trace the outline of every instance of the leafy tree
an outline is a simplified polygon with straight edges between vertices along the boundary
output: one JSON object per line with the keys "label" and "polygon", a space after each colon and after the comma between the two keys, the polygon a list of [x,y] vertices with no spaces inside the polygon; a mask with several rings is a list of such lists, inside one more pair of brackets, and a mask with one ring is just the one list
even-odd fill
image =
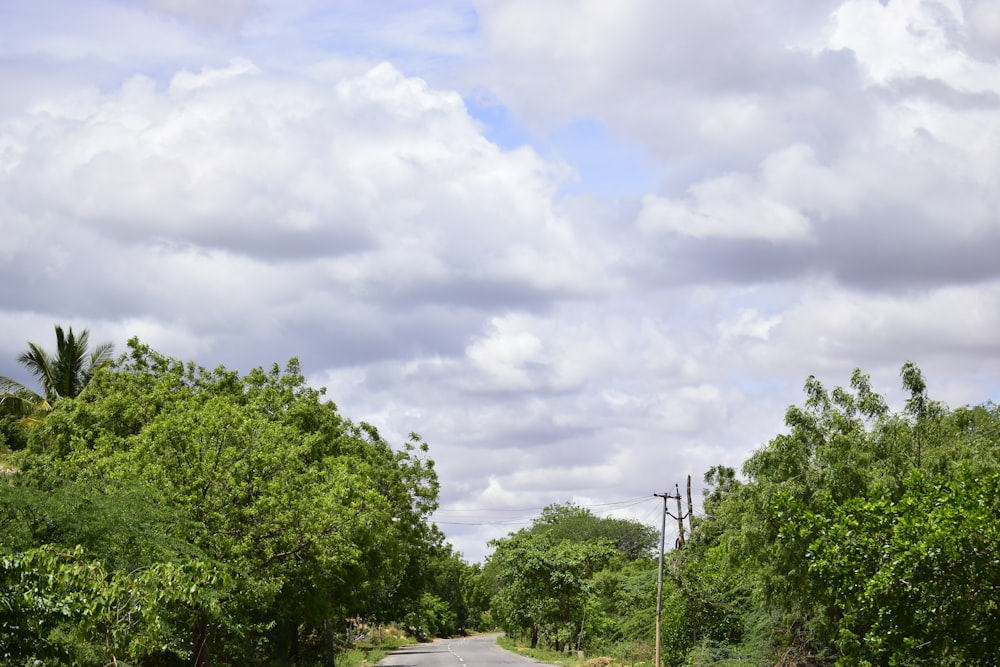
{"label": "leafy tree", "polygon": [[217,615],[220,609],[214,595],[220,574],[203,563],[192,561],[182,566],[164,563],[133,571],[108,572],[101,562],[86,559],[81,546],[66,551],[48,545],[14,554],[0,555],[0,652],[5,664],[33,667],[63,665],[106,665],[173,656],[184,659],[191,658],[191,648],[176,629],[189,623],[192,613]]}
{"label": "leafy tree", "polygon": [[495,586],[490,574],[479,563],[465,566],[462,572],[461,579],[461,587],[463,598],[467,611],[467,619],[464,627],[469,630],[489,630],[496,627],[490,607],[491,596]]}
{"label": "leafy tree", "polygon": [[161,504],[161,497],[154,488],[106,483],[86,483],[60,480],[41,475],[31,476],[13,475],[0,488],[0,514],[5,518],[0,525],[0,552],[17,553],[43,545],[68,550],[83,548],[88,558],[99,561],[109,571],[130,571],[142,569],[159,562],[183,563],[203,558],[203,553],[183,538],[192,528],[178,509]]}
{"label": "leafy tree", "polygon": [[628,562],[648,553],[656,532],[644,525],[615,519],[600,519],[585,509],[572,505],[553,505],[546,508],[529,529],[523,529],[492,543],[495,549],[486,567],[497,588],[492,601],[491,612],[495,620],[509,633],[530,632],[533,647],[542,641],[558,650],[568,646],[582,648],[590,642],[597,642],[604,631],[604,624],[598,612],[601,606],[593,598],[597,574],[614,563]]}
{"label": "leafy tree", "polygon": [[810,376],[805,385],[806,400],[804,407],[791,406],[785,414],[789,432],[778,436],[744,463],[744,472],[751,482],[730,494],[724,511],[730,528],[722,538],[733,564],[747,567],[746,579],[759,586],[765,604],[780,613],[780,631],[775,634],[803,654],[818,656],[828,651],[834,639],[828,632],[830,610],[809,594],[810,580],[807,557],[809,538],[788,533],[790,517],[817,510],[825,494],[841,499],[864,495],[876,479],[894,485],[908,466],[909,432],[888,414],[884,399],[870,390],[868,377],[856,371],[852,378],[851,391],[839,387],[829,393],[816,378]]}
{"label": "leafy tree", "polygon": [[842,655],[838,664],[996,664],[1000,657],[1000,571],[996,566],[996,555],[1000,550],[1000,524],[995,520],[1000,506],[1000,472],[984,476],[964,474],[953,480],[933,482],[917,470],[906,479],[902,495],[895,499],[884,487],[875,488],[869,498],[854,498],[840,503],[829,497],[822,512],[799,517],[789,530],[796,530],[813,537],[807,554],[812,586],[809,592],[835,611],[837,646]]}
{"label": "leafy tree", "polygon": [[605,567],[615,554],[614,546],[604,538],[583,542],[555,540],[545,533],[534,534],[529,531],[523,531],[495,544],[496,548],[490,559],[497,572],[500,589],[494,597],[492,609],[502,627],[509,633],[530,629],[534,647],[540,638],[559,651],[566,645],[579,646],[582,639],[583,615],[593,575]]}
{"label": "leafy tree", "polygon": [[[652,660],[655,654],[655,626],[650,621],[655,617],[658,559],[643,558],[614,564],[594,574],[586,621],[589,651],[600,651],[645,662]],[[679,594],[671,579],[666,579],[664,590],[664,612],[663,617],[667,618],[666,626],[674,628],[677,624],[671,622],[672,613],[680,613]],[[687,635],[668,632],[664,634],[669,649],[675,649],[669,639],[679,636],[683,639]]]}
{"label": "leafy tree", "polygon": [[476,620],[471,617],[467,588],[472,567],[463,561],[460,554],[454,552],[451,546],[442,542],[433,549],[425,570],[428,580],[425,586],[425,595],[429,594],[440,600],[449,612],[437,625],[436,635],[444,637],[451,636],[464,632],[477,624]]}
{"label": "leafy tree", "polygon": [[617,550],[625,557],[632,560],[653,555],[659,544],[659,533],[655,528],[639,522],[624,519],[595,517],[589,510],[570,504],[565,505],[555,504],[544,508],[532,530],[547,533],[556,540],[568,539],[574,541],[586,541],[594,539],[604,538],[612,542]]}
{"label": "leafy tree", "polygon": [[790,429],[753,455],[743,467],[748,483],[737,485],[719,504],[719,543],[728,555],[728,566],[755,590],[754,604],[773,619],[763,630],[780,654],[815,664],[995,664],[991,623],[995,623],[996,564],[982,555],[995,552],[995,506],[991,499],[998,467],[1000,421],[994,405],[952,410],[928,397],[927,386],[918,368],[908,362],[900,373],[908,397],[902,412],[893,414],[862,373],[855,371],[850,389],[837,388],[828,393],[814,377],[807,380],[805,406],[789,408],[785,419]]}
{"label": "leafy tree", "polygon": [[209,652],[225,664],[248,664],[266,657],[294,662],[305,657],[303,651],[327,651],[330,643],[315,645],[310,638],[323,635],[330,623],[363,613],[375,590],[401,590],[403,575],[435,536],[426,519],[436,506],[437,483],[426,445],[416,437],[396,451],[368,424],[355,424],[340,415],[333,403],[321,400],[322,391],[308,387],[294,359],[285,369],[255,370],[244,376],[221,367],[212,371],[165,357],[132,339],[128,353],[107,373],[98,374],[75,400],[60,400],[42,428],[33,430],[18,462],[25,479],[53,478],[85,485],[152,489],[156,504],[177,515],[176,534],[208,563],[233,575],[221,601],[225,623],[217,623],[210,614],[194,615],[188,632],[190,650],[206,665]]}

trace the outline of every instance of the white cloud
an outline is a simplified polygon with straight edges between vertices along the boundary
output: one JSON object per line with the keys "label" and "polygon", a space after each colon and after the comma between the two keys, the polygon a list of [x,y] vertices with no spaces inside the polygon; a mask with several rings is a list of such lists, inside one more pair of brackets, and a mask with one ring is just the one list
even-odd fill
{"label": "white cloud", "polygon": [[800,212],[780,202],[758,194],[757,189],[747,178],[733,175],[726,175],[692,186],[692,201],[676,201],[653,195],[644,196],[642,207],[636,222],[638,228],[645,233],[670,232],[698,239],[709,238],[757,238],[775,242],[812,240],[810,220]]}
{"label": "white cloud", "polygon": [[498,320],[494,319],[492,323],[493,330],[487,338],[475,341],[467,350],[467,355],[473,365],[483,371],[490,378],[492,387],[510,390],[524,390],[531,387],[530,374],[525,366],[534,363],[539,363],[543,352],[543,344],[537,336],[519,326],[520,323],[509,317]]}
{"label": "white cloud", "polygon": [[758,339],[764,341],[769,340],[771,332],[783,319],[779,316],[765,317],[754,308],[744,308],[737,311],[732,319],[721,321],[717,326],[722,341],[726,341],[742,337]]}
{"label": "white cloud", "polygon": [[48,99],[2,124],[2,188],[17,212],[44,204],[57,223],[71,219],[98,233],[142,243],[151,238],[216,247],[253,257],[287,256],[324,257],[331,280],[372,285],[387,281],[395,289],[413,289],[422,280],[449,280],[456,272],[478,281],[505,281],[532,290],[587,290],[596,285],[602,271],[600,254],[582,242],[551,201],[558,173],[528,148],[505,152],[484,139],[458,96],[404,76],[386,64],[332,86],[271,77],[247,61],[236,60],[226,68],[177,73],[165,90],[145,77],[135,77],[107,95],[91,94],[85,99]]}
{"label": "white cloud", "polygon": [[779,2],[686,4],[639,0],[612,3],[593,1],[570,4],[549,0],[478,1],[485,63],[476,70],[502,102],[542,128],[567,118],[596,117],[609,124],[615,131],[631,138],[662,159],[675,159],[682,153],[697,151],[702,160],[743,160],[806,135],[822,136],[837,117],[851,111],[837,91],[850,76],[850,62],[818,57],[812,49],[825,38],[832,8],[838,3],[827,0],[801,4]]}
{"label": "white cloud", "polygon": [[974,58],[956,43],[954,31],[971,32],[978,40],[995,31],[996,10],[987,8],[985,3],[966,3],[969,7],[968,16],[963,10],[963,3],[958,0],[896,0],[884,4],[857,0],[849,0],[836,11],[837,28],[831,37],[830,47],[849,49],[855,53],[864,69],[875,83],[884,84],[898,78],[923,77],[945,81],[960,90],[979,92],[986,90],[997,92],[999,85],[996,78],[997,65]]}
{"label": "white cloud", "polygon": [[[953,402],[987,399],[994,390],[998,290],[1000,122],[996,3],[987,0],[859,2],[837,0],[695,3],[511,0],[363,3],[162,0],[40,4],[17,1],[0,6],[0,75],[9,84],[0,103],[0,323],[9,334],[0,368],[7,375],[24,340],[45,341],[54,322],[90,327],[96,340],[137,335],[164,352],[209,366],[224,363],[244,369],[296,356],[350,418],[369,420],[396,443],[414,430],[427,437],[442,480],[445,506],[527,508],[575,499],[592,503],[651,494],[719,462],[734,465],[781,429],[783,412],[812,372],[829,384],[845,384],[856,366],[873,373],[878,390],[894,391],[900,364],[910,358],[925,368],[935,396]],[[518,522],[445,528],[472,558]],[[463,94],[500,107],[466,106]]]}

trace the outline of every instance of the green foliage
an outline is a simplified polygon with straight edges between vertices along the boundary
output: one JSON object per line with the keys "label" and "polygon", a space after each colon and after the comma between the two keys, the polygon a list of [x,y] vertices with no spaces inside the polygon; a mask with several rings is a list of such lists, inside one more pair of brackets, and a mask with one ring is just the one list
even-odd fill
{"label": "green foliage", "polygon": [[81,547],[66,552],[45,546],[0,557],[0,651],[5,664],[40,665],[101,665],[171,654],[184,658],[190,657],[190,647],[178,639],[178,628],[189,626],[193,615],[217,616],[220,608],[214,592],[220,581],[220,574],[201,562],[193,561],[182,566],[160,563],[141,570],[109,573],[99,561],[87,560]]}
{"label": "green foliage", "polygon": [[657,530],[645,524],[624,519],[595,517],[589,510],[571,504],[565,505],[555,504],[544,508],[539,518],[534,522],[533,531],[546,533],[555,540],[568,540],[582,542],[600,539],[605,539],[611,542],[624,557],[631,559],[653,556],[659,544],[659,534]]}
{"label": "green foliage", "polygon": [[[928,397],[927,385],[918,368],[908,362],[901,371],[903,387],[909,395],[900,414],[891,412],[883,398],[871,390],[868,378],[856,370],[849,389],[826,390],[814,377],[807,380],[805,405],[790,407],[785,417],[789,429],[753,455],[743,467],[748,482],[736,485],[717,505],[712,531],[726,557],[723,568],[738,576],[747,592],[745,599],[773,620],[755,630],[757,639],[768,637],[773,659],[812,664],[995,664],[996,618],[996,493],[1000,424],[993,404],[952,410]],[[744,642],[750,626],[744,618]]]}
{"label": "green foliage", "polygon": [[431,593],[423,593],[418,604],[407,616],[404,621],[407,627],[419,639],[423,641],[435,636],[446,637],[454,634],[457,627],[457,615],[445,601]]}
{"label": "green foliage", "polygon": [[[638,559],[622,563],[615,563],[594,575],[591,600],[587,610],[587,623],[588,651],[615,653],[623,646],[644,645],[650,647],[654,645],[655,629],[651,621],[655,616],[658,560],[650,559]],[[664,597],[667,618],[678,607],[677,590],[672,581],[667,581]]]}
{"label": "green foliage", "polygon": [[45,543],[66,549],[82,546],[90,557],[100,562],[109,570],[131,571],[159,562],[182,563],[202,556],[198,549],[184,540],[185,522],[180,512],[157,502],[157,492],[151,487],[124,488],[119,485],[108,485],[103,489],[93,484],[34,479],[16,475],[0,487],[0,512],[5,518],[0,527],[0,545],[9,552],[24,551]]}
{"label": "green foliage", "polygon": [[587,510],[571,505],[554,505],[546,508],[532,526],[493,542],[495,550],[485,568],[497,586],[492,599],[491,615],[508,634],[526,630],[531,633],[533,648],[539,641],[558,650],[568,647],[581,649],[599,642],[607,635],[612,624],[607,617],[610,607],[599,596],[600,586],[607,593],[613,586],[607,576],[598,576],[603,570],[636,559],[649,550],[652,535],[648,527],[626,521],[596,518]]}
{"label": "green foliage", "polygon": [[[744,462],[742,479],[730,468],[715,465],[706,474],[705,510],[684,548],[666,554],[662,617],[663,662],[668,665],[992,665],[1000,662],[1000,489],[1000,409],[990,403],[953,410],[931,399],[924,376],[909,362],[899,373],[906,396],[902,409],[895,413],[858,370],[848,386],[827,390],[814,376],[806,380],[804,404],[787,409],[786,429]],[[507,632],[556,648],[577,647],[635,656],[650,643],[657,569],[642,550],[629,551],[596,519],[578,507],[549,507],[532,527],[495,542],[496,550],[483,572],[496,583],[492,612]],[[601,545],[613,549],[589,571],[578,567],[584,553]]]}
{"label": "green foliage", "polygon": [[491,598],[494,587],[494,582],[489,573],[480,565],[474,564],[463,568],[460,585],[466,610],[465,626],[460,626],[460,631],[482,631],[495,629],[497,625],[491,612]]}
{"label": "green foliage", "polygon": [[814,595],[821,596],[834,614],[843,664],[996,664],[1000,657],[1000,531],[1000,472],[984,477],[961,473],[955,480],[932,482],[918,471],[906,479],[900,498],[894,500],[884,488],[875,489],[870,498],[855,498],[843,503],[830,502],[821,514],[803,515],[797,529],[813,537],[808,555],[810,572],[814,575]]}
{"label": "green foliage", "polygon": [[[351,423],[306,383],[295,360],[285,368],[257,369],[244,376],[220,367],[213,371],[167,358],[132,339],[127,353],[106,372],[97,374],[76,399],[61,398],[41,427],[28,432],[26,449],[16,453],[17,481],[0,495],[14,519],[6,524],[2,536],[8,552],[28,553],[36,544],[85,545],[110,581],[138,567],[150,577],[167,576],[169,568],[206,567],[232,575],[215,583],[219,614],[194,609],[183,628],[172,625],[175,640],[204,664],[210,655],[220,664],[249,664],[267,659],[294,660],[331,649],[330,620],[380,613],[371,606],[376,599],[399,615],[426,606],[422,588],[409,586],[406,574],[422,566],[442,538],[426,521],[437,504],[437,480],[424,443],[415,435],[400,449],[393,449],[371,425]],[[439,613],[438,623],[455,626],[446,613]]]}
{"label": "green foliage", "polygon": [[21,423],[22,418],[14,414],[5,414],[2,403],[9,400],[11,396],[0,396],[0,452],[11,452],[20,450],[25,448],[27,444],[27,435]]}

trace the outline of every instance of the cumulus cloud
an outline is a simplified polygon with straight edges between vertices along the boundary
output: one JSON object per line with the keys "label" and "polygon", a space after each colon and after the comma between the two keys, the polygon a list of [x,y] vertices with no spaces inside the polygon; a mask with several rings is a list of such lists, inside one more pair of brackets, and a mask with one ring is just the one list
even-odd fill
{"label": "cumulus cloud", "polygon": [[671,232],[681,236],[699,239],[710,238],[754,238],[778,242],[785,241],[808,241],[812,238],[810,222],[802,213],[779,201],[762,197],[745,176],[726,175],[698,184],[692,188],[692,201],[677,201],[654,195],[645,196],[636,223],[639,230],[646,233]]}
{"label": "cumulus cloud", "polygon": [[[622,3],[585,2],[572,5],[553,1],[533,2],[478,2],[484,51],[491,57],[485,73],[501,101],[543,126],[565,117],[596,116],[626,136],[634,138],[660,159],[691,159],[687,168],[696,173],[705,162],[741,164],[766,150],[806,137],[825,143],[836,140],[839,123],[863,111],[864,102],[851,99],[856,80],[852,58],[814,46],[824,40],[836,2],[823,1],[794,6],[783,2],[756,3],[752,9],[741,3],[682,4],[640,0]],[[547,82],[559,81],[557,94],[553,95]]]}
{"label": "cumulus cloud", "polygon": [[0,104],[0,245],[0,374],[17,374],[13,360],[27,339],[45,343],[54,322],[90,327],[96,340],[139,337],[175,357],[244,368],[296,357],[349,417],[370,421],[395,442],[415,430],[427,438],[442,478],[442,527],[470,558],[481,558],[488,540],[530,520],[530,509],[573,499],[590,505],[649,495],[719,463],[734,465],[782,429],[782,416],[810,373],[831,384],[845,383],[856,366],[872,373],[878,390],[893,392],[905,359],[923,366],[936,396],[952,402],[985,400],[994,390],[1000,212],[1000,101],[996,4],[985,0],[791,1],[689,3],[528,0],[448,0],[414,3],[111,0],[46,12],[39,3],[13,2],[0,7],[0,74],[8,84]]}
{"label": "cumulus cloud", "polygon": [[[226,67],[177,72],[164,87],[143,76],[132,77],[116,90],[65,99],[45,99],[3,122],[0,190],[5,208],[8,269],[28,260],[56,276],[88,270],[116,300],[136,302],[141,294],[156,293],[157,306],[180,314],[198,302],[205,306],[185,316],[213,328],[258,304],[278,304],[299,327],[321,316],[316,306],[350,314],[361,329],[383,300],[406,312],[440,303],[477,310],[481,304],[514,306],[600,289],[604,260],[552,201],[560,172],[528,148],[505,152],[482,137],[457,94],[433,89],[385,64],[357,76],[331,83],[273,78],[248,61],[236,60]],[[104,259],[94,268],[90,254],[68,251],[67,228],[78,247],[117,247],[129,255],[128,274],[113,275]],[[14,223],[33,217],[31,229]],[[387,341],[404,334],[389,331]]]}

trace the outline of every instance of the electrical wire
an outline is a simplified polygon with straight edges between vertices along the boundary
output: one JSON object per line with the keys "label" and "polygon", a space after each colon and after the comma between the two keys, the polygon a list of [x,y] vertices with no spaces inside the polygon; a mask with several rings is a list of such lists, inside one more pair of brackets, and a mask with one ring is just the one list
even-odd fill
{"label": "electrical wire", "polygon": [[[533,513],[528,516],[492,520],[474,521],[452,521],[435,519],[434,523],[441,525],[466,526],[526,526],[532,523],[536,516],[546,507],[514,508],[482,508],[439,508],[435,513],[435,517],[440,512],[477,512],[481,513],[506,512]],[[576,507],[589,510],[597,510],[601,513],[608,513],[656,500],[654,496],[641,496],[615,501],[590,505],[573,505]]]}

